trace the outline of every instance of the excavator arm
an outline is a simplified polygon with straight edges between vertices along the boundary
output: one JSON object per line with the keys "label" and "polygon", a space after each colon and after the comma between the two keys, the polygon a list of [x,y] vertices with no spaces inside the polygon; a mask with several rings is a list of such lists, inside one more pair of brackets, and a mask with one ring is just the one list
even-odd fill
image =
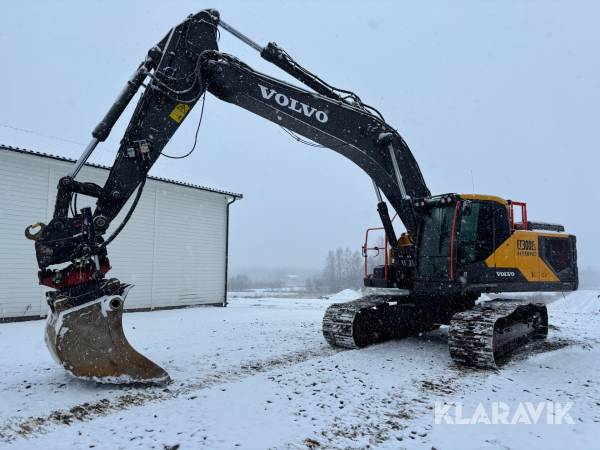
{"label": "excavator arm", "polygon": [[[110,382],[165,382],[169,377],[164,370],[134,350],[124,337],[121,320],[124,302],[129,286],[105,276],[110,268],[106,249],[127,223],[139,200],[148,172],[189,112],[207,91],[220,99],[241,107],[348,158],[364,170],[372,179],[378,199],[378,209],[395,254],[398,250],[393,227],[381,191],[385,195],[410,233],[414,234],[418,224],[412,200],[430,195],[415,159],[402,138],[375,109],[364,104],[356,94],[334,88],[298,64],[282,49],[272,42],[263,48],[220,19],[217,10],[205,10],[191,16],[175,27],[150,51],[101,122],[92,133],[93,138],[70,174],[60,179],[53,219],[34,234],[31,226],[26,231],[27,237],[35,241],[40,283],[54,289],[47,294],[50,311],[46,333],[46,341],[51,352],[62,365],[76,376]],[[76,180],[76,176],[97,145],[106,139],[117,121],[142,85],[145,89],[137,104],[118,150],[115,161],[104,186]],[[275,64],[312,90],[303,89],[258,72],[236,58],[217,50],[219,25],[259,51],[262,57]],[[91,196],[97,199],[95,212],[88,208],[68,214],[75,194]],[[117,227],[109,228],[137,188],[137,193],[128,213]],[[68,262],[68,267],[53,268]]]}
{"label": "excavator arm", "polygon": [[[106,248],[123,228],[131,216],[141,195],[148,172],[189,112],[205,93],[206,87],[198,69],[201,52],[217,49],[218,12],[208,9],[191,16],[170,30],[165,37],[149,50],[148,55],[131,77],[105,116],[92,133],[92,139],[70,173],[59,180],[53,218],[47,225],[39,223],[26,229],[25,236],[34,241],[39,269],[39,283],[52,289],[46,293],[50,311],[47,322],[45,339],[50,352],[63,367],[77,377],[112,383],[162,383],[170,380],[167,372],[131,347],[123,333],[122,318],[125,298],[130,287],[114,278],[106,279],[106,273],[111,269]],[[136,106],[118,150],[115,162],[103,186],[76,180],[77,175],[98,144],[107,138],[112,128],[141,87],[145,88]],[[96,209],[84,208],[69,215],[74,196],[79,194],[97,198]],[[117,227],[108,228],[137,188],[137,193],[129,211]]]}
{"label": "excavator arm", "polygon": [[414,232],[416,226],[411,199],[429,196],[429,192],[413,155],[400,135],[381,118],[361,105],[351,103],[325,95],[305,90],[256,71],[233,56],[215,51],[207,51],[202,56],[201,70],[209,91],[218,98],[246,109],[284,128],[307,138],[348,158],[365,171],[386,196],[399,215],[409,232]]}
{"label": "excavator arm", "polygon": [[[40,269],[40,280],[42,284],[55,288],[70,287],[73,283],[72,271],[68,268],[58,271],[45,268],[77,259],[87,260],[91,257],[104,256],[106,247],[118,234],[123,227],[118,227],[106,241],[102,237],[137,187],[139,199],[148,172],[178,128],[194,106],[205,92],[205,85],[197,69],[201,53],[208,49],[217,49],[217,11],[207,10],[191,16],[175,27],[156,45],[150,49],[146,58],[139,66],[105,116],[92,132],[93,138],[71,172],[59,180],[53,219],[34,235],[29,228],[25,233],[36,241],[36,252]],[[114,125],[146,79],[150,80],[136,106],[118,150],[116,158],[105,184],[101,187],[93,183],[77,181],[75,178],[97,145],[108,137]],[[82,209],[81,213],[69,218],[70,206],[75,193],[97,198],[96,211]]]}

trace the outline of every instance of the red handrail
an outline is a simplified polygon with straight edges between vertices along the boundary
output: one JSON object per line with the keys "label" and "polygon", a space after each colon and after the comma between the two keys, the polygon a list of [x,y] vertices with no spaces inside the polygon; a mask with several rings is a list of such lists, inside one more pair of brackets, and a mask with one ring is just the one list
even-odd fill
{"label": "red handrail", "polygon": [[527,206],[526,202],[510,201],[509,204],[509,217],[512,230],[517,229],[515,222],[514,210],[514,206],[517,206],[521,208],[521,212],[522,226],[518,229],[528,230]]}
{"label": "red handrail", "polygon": [[[373,227],[367,229],[365,235],[365,241],[363,246],[364,268],[365,279],[368,275],[368,250],[382,250],[376,246],[372,247],[368,247],[368,236],[371,231],[384,230],[384,227]],[[387,249],[388,245],[387,235],[384,235],[384,277],[387,281],[388,277],[388,253]]]}
{"label": "red handrail", "polygon": [[[364,273],[365,279],[368,275],[368,250],[382,250],[378,247],[368,247],[368,242],[369,232],[373,231],[384,230],[384,227],[371,227],[366,230],[365,237],[364,245],[362,246],[364,261]],[[384,233],[384,279],[388,281],[388,266],[389,268],[388,259],[388,241],[387,234]],[[396,219],[397,213],[392,217],[391,222],[392,222]]]}

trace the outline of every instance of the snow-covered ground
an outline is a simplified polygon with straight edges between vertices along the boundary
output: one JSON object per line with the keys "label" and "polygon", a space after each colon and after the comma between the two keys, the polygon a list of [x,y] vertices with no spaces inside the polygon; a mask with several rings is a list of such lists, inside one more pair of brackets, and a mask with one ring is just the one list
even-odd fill
{"label": "snow-covered ground", "polygon": [[[167,387],[113,387],[75,380],[54,364],[43,344],[43,321],[0,324],[0,446],[14,448],[183,448],[429,448],[594,448],[600,426],[600,304],[599,291],[580,291],[549,304],[551,328],[547,342],[533,343],[496,371],[477,371],[456,367],[448,357],[446,328],[417,337],[385,343],[356,351],[341,351],[328,348],[320,332],[322,314],[329,303],[352,297],[350,291],[328,300],[304,299],[232,299],[228,308],[204,308],[125,314],[124,328],[134,346],[167,369],[175,382]],[[511,410],[510,420],[520,403],[538,407],[548,401],[563,405],[573,402],[568,414],[574,423],[548,424],[543,420],[535,424],[475,424],[471,425],[435,424],[435,406],[461,404],[464,417],[471,418],[479,406],[490,412],[496,402],[504,402]]]}

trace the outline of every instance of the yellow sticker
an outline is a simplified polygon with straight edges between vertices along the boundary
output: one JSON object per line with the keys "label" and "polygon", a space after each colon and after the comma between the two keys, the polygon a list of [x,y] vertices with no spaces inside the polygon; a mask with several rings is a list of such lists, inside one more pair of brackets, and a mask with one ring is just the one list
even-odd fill
{"label": "yellow sticker", "polygon": [[181,104],[177,104],[170,114],[169,117],[173,120],[178,123],[181,123],[191,108],[188,104],[187,104],[179,103]]}

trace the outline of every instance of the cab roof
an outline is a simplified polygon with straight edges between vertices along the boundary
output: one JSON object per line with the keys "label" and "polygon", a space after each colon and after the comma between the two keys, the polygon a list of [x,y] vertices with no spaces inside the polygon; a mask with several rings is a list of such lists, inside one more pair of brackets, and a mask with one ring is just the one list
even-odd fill
{"label": "cab roof", "polygon": [[500,197],[492,195],[480,194],[459,194],[460,198],[467,200],[471,200],[492,201],[506,206],[510,203],[508,201]]}

